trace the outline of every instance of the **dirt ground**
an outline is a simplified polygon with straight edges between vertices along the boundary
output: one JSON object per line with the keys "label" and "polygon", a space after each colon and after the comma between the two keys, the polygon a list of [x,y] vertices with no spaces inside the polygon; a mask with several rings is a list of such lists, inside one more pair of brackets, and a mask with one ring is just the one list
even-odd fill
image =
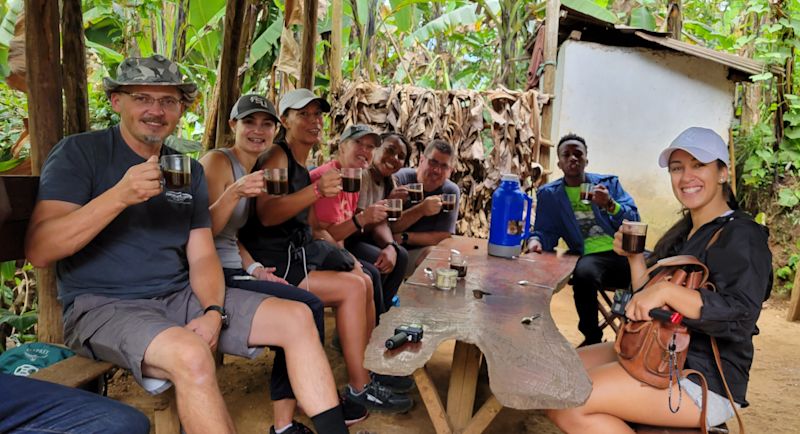
{"label": "dirt ground", "polygon": [[[741,412],[749,433],[791,434],[800,433],[800,411],[796,411],[800,398],[800,323],[790,323],[785,320],[788,302],[784,300],[770,300],[765,306],[758,324],[762,334],[755,337],[756,355],[752,369],[748,397],[751,406]],[[272,410],[268,397],[268,375],[271,368],[271,356],[267,355],[253,360],[227,357],[219,372],[220,384],[230,411],[240,433],[267,433],[272,422]],[[431,434],[435,432],[417,392],[413,390],[412,395],[417,403],[412,411],[404,415],[386,415],[374,413],[366,420],[351,428],[352,432],[366,430],[383,434]],[[503,409],[488,428],[487,433],[530,433],[553,434],[560,432],[538,411],[523,411]],[[573,305],[571,288],[567,287],[554,296],[551,308],[556,324],[570,342],[577,344],[581,339],[577,329],[577,317]],[[453,342],[447,342],[441,346],[429,364],[432,377],[439,390],[440,396],[446,395]],[[133,402],[138,395],[145,393],[124,374],[111,384],[109,395],[123,401]],[[327,345],[326,349],[338,384],[345,384],[346,374],[341,356]],[[489,394],[485,370],[479,388],[476,406],[480,406]],[[326,314],[327,343],[334,327],[332,315]],[[298,414],[297,419],[311,426],[307,418]],[[732,432],[738,433],[734,420]]]}

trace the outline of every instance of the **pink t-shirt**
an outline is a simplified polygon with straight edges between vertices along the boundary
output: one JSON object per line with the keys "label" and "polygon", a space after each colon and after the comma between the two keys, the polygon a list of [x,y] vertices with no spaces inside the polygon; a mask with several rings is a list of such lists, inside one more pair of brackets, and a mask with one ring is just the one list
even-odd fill
{"label": "pink t-shirt", "polygon": [[[350,193],[341,191],[336,197],[324,197],[317,200],[314,205],[314,209],[318,220],[325,223],[336,224],[351,219],[357,207],[359,197],[359,193]],[[338,161],[333,160],[316,168],[310,172],[311,183],[316,182],[328,170],[340,168]]]}

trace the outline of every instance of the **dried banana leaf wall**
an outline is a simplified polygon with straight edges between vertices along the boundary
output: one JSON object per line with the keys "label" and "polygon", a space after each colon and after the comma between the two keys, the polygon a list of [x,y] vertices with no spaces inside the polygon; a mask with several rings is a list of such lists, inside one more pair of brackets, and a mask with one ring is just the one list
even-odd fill
{"label": "dried banana leaf wall", "polygon": [[[443,139],[452,144],[457,151],[457,158],[451,180],[457,183],[462,193],[457,234],[484,238],[488,237],[492,194],[498,185],[502,173],[513,173],[519,175],[523,187],[530,195],[533,191],[531,176],[540,156],[540,113],[541,103],[535,91],[511,91],[504,89],[482,92],[467,90],[440,91],[408,86],[383,87],[372,83],[357,82],[344,84],[338,94],[333,95],[331,137],[338,137],[347,125],[364,122],[380,132],[395,131],[402,133],[411,143],[411,167],[416,166],[425,145],[435,138]],[[337,145],[334,138],[329,144],[333,153]]]}

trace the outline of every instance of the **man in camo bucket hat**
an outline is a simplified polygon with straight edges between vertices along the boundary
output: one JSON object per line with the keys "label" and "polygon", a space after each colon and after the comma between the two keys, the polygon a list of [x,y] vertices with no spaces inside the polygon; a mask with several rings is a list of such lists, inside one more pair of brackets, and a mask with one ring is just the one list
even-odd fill
{"label": "man in camo bucket hat", "polygon": [[158,53],[150,57],[144,58],[133,57],[125,59],[118,67],[116,80],[109,77],[103,78],[103,84],[107,95],[117,91],[123,86],[143,85],[172,86],[178,88],[183,95],[183,101],[188,104],[193,103],[198,93],[196,84],[189,82],[183,82],[178,65]]}
{"label": "man in camo bucket hat", "polygon": [[[253,358],[268,345],[284,348],[292,393],[320,433],[347,434],[347,430],[334,379],[309,308],[304,304],[226,286],[213,238],[205,173],[200,164],[164,144],[164,139],[173,133],[186,107],[198,95],[196,85],[184,82],[176,65],[159,54],[148,58],[130,58],[121,63],[116,79],[103,80],[112,107],[119,115],[120,123],[105,129],[66,137],[54,147],[41,172],[38,200],[26,245],[32,262],[39,265],[56,264],[59,299],[64,305],[64,342],[78,354],[111,362],[130,370],[133,376],[149,393],[158,393],[173,385],[175,389],[181,425],[185,432],[233,433],[236,429],[216,381],[213,351]],[[178,160],[191,170],[178,171],[170,164],[163,173],[158,161]],[[176,179],[176,174],[182,186],[169,185],[164,178]],[[144,381],[148,377],[166,381]]]}

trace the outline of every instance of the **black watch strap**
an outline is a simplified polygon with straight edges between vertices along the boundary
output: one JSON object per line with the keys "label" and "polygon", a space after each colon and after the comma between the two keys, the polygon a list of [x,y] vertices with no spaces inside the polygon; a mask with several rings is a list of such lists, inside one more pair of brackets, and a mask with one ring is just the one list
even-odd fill
{"label": "black watch strap", "polygon": [[217,305],[210,305],[204,309],[204,315],[210,311],[216,311],[220,314],[222,321],[222,328],[224,329],[228,327],[229,323],[229,317],[224,307]]}

